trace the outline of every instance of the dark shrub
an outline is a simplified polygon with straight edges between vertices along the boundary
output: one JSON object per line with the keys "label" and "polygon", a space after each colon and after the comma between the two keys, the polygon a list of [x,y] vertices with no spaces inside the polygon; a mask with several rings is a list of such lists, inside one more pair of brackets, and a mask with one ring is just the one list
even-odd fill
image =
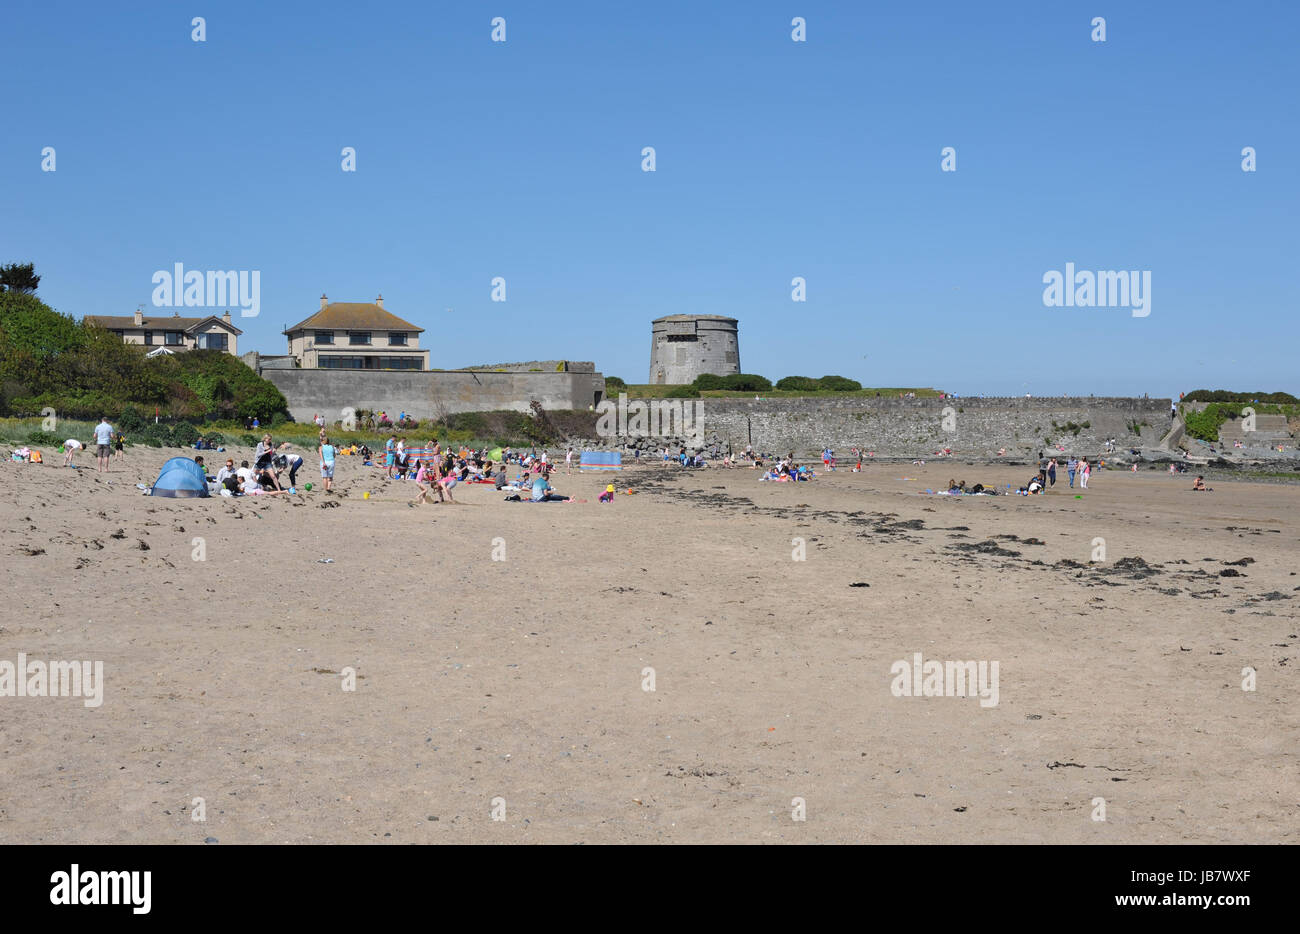
{"label": "dark shrub", "polygon": [[763,376],[754,374],[734,374],[722,378],[722,389],[735,391],[758,392],[770,391],[772,387],[771,382]]}
{"label": "dark shrub", "polygon": [[118,419],[117,429],[124,434],[139,432],[145,425],[144,419],[135,406],[127,404],[122,409]]}
{"label": "dark shrub", "polygon": [[183,422],[174,426],[171,432],[171,437],[174,444],[188,446],[195,444],[200,436],[198,431],[195,426],[187,422]]}

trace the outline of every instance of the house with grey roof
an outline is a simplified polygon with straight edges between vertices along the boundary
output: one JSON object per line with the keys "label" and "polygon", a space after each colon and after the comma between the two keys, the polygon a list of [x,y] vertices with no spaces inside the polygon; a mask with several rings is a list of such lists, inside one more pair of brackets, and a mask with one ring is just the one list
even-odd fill
{"label": "house with grey roof", "polygon": [[140,309],[130,316],[87,315],[84,319],[86,323],[104,328],[118,336],[127,344],[140,345],[151,351],[160,347],[173,352],[200,349],[218,350],[237,356],[237,339],[244,332],[233,325],[229,310],[221,316],[183,317],[176,313],[170,316],[151,316]]}

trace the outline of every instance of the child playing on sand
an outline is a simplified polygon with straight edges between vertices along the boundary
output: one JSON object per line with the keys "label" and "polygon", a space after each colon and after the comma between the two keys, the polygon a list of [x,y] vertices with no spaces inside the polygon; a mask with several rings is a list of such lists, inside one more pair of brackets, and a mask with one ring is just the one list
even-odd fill
{"label": "child playing on sand", "polygon": [[599,502],[604,503],[612,502],[614,497],[615,488],[613,484],[609,484],[604,492],[599,497]]}
{"label": "child playing on sand", "polygon": [[428,502],[427,495],[431,492],[434,479],[434,469],[427,465],[421,460],[415,475],[415,482],[419,492],[413,503],[423,504]]}
{"label": "child playing on sand", "polygon": [[331,492],[333,488],[333,482],[336,450],[327,437],[321,441],[318,450],[320,458],[320,469],[325,492]]}
{"label": "child playing on sand", "polygon": [[65,451],[65,455],[64,466],[70,467],[75,466],[74,461],[75,454],[84,448],[83,443],[75,439],[69,439],[64,443]]}
{"label": "child playing on sand", "polygon": [[1192,489],[1193,491],[1212,492],[1214,488],[1208,488],[1205,484],[1203,475],[1198,475],[1195,480]]}

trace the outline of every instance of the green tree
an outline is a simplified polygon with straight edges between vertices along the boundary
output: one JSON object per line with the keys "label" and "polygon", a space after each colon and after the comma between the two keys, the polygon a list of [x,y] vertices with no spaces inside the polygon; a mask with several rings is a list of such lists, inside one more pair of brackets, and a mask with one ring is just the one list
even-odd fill
{"label": "green tree", "polygon": [[7,289],[0,293],[0,329],[4,330],[13,347],[27,352],[39,363],[54,355],[66,352],[82,345],[85,341],[85,330],[72,317],[58,313],[33,295],[17,290]]}
{"label": "green tree", "polygon": [[0,292],[32,293],[36,291],[41,277],[34,272],[34,264],[29,262],[25,264],[12,263],[0,266]]}

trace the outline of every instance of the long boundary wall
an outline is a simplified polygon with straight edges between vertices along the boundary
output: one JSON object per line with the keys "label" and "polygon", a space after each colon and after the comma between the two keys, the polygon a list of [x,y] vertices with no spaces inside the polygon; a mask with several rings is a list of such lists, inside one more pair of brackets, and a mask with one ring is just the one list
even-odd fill
{"label": "long boundary wall", "polygon": [[[829,445],[843,459],[855,445],[884,457],[924,457],[947,447],[957,456],[994,457],[1004,448],[1009,456],[1037,456],[1040,451],[1095,454],[1108,439],[1114,439],[1118,448],[1155,447],[1170,425],[1170,399],[1097,397],[1025,398],[898,399],[894,397],[810,397],[798,399],[747,400],[737,399],[665,400],[670,403],[698,404],[703,424],[702,440],[740,451],[750,444],[759,452],[782,453],[792,450],[802,458]],[[654,447],[656,438],[646,438],[641,446]]]}
{"label": "long boundary wall", "polygon": [[262,368],[261,375],[275,385],[287,399],[294,420],[307,423],[318,412],[331,421],[341,418],[344,408],[383,410],[394,415],[403,411],[420,420],[469,411],[508,410],[527,411],[535,400],[547,409],[587,409],[604,397],[604,379],[600,373],[588,372],[383,371]]}

